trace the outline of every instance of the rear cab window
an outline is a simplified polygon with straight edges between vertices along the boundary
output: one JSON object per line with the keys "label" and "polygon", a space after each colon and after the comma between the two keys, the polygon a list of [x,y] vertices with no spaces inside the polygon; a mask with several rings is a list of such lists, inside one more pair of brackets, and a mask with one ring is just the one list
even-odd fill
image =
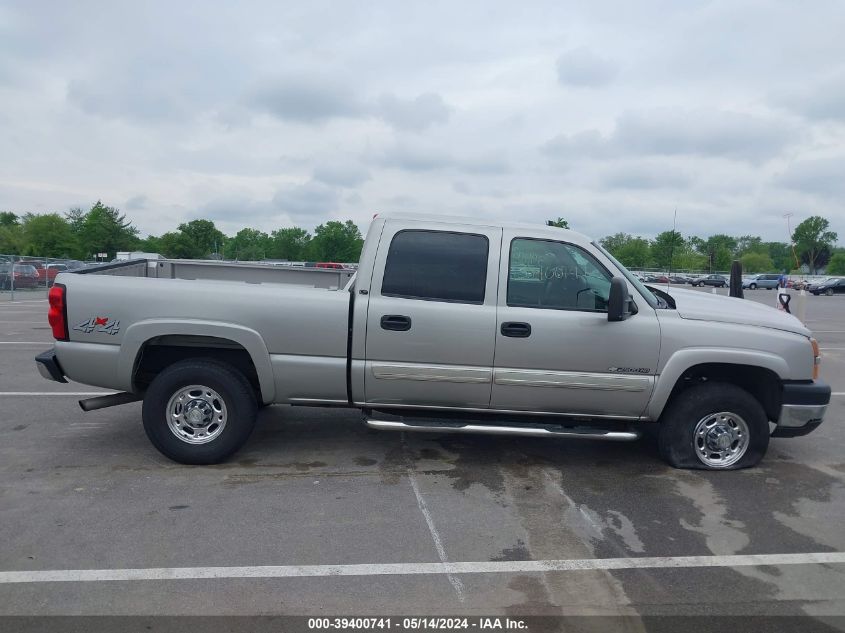
{"label": "rear cab window", "polygon": [[484,304],[488,264],[489,242],[486,236],[477,234],[427,230],[402,230],[394,235],[388,251],[382,283],[381,294],[385,296],[434,301],[476,304]]}

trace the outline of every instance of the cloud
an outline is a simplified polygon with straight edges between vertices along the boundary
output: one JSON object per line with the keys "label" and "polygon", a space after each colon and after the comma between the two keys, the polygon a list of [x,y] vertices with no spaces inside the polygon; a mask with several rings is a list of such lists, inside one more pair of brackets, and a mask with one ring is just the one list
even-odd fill
{"label": "cloud", "polygon": [[145,208],[149,202],[148,196],[141,194],[132,197],[127,200],[124,205],[127,210],[136,210]]}
{"label": "cloud", "polygon": [[321,123],[334,118],[359,118],[366,115],[368,108],[358,100],[352,89],[343,82],[326,76],[310,75],[297,75],[279,76],[267,80],[261,85],[253,89],[247,99],[247,103],[253,107],[264,111],[281,120],[302,123]]}
{"label": "cloud", "polygon": [[830,158],[807,160],[800,160],[790,164],[786,170],[775,177],[775,183],[787,188],[813,194],[840,198],[845,195],[845,156],[839,156]]}
{"label": "cloud", "polygon": [[840,72],[821,81],[810,82],[800,88],[778,92],[773,97],[773,102],[793,112],[812,120],[827,120],[845,122],[845,72]]}
{"label": "cloud", "polygon": [[371,179],[371,174],[367,169],[361,166],[353,164],[347,164],[332,163],[318,165],[313,171],[313,179],[328,185],[338,186],[348,188],[352,188],[358,186]]}
{"label": "cloud", "polygon": [[435,145],[423,143],[398,142],[386,149],[378,158],[378,164],[383,167],[413,172],[424,172],[440,170],[451,170],[468,174],[485,175],[505,174],[511,170],[507,161],[494,156],[476,155],[470,156],[453,154]]}
{"label": "cloud", "polygon": [[403,100],[392,94],[385,94],[380,97],[376,108],[379,117],[396,128],[402,130],[421,131],[434,124],[447,122],[451,113],[451,109],[439,94],[431,93],[424,93],[413,99]]}
{"label": "cloud", "polygon": [[797,127],[784,120],[732,111],[717,110],[661,108],[652,110],[625,113],[618,118],[613,132],[604,136],[594,129],[573,135],[558,135],[540,147],[548,155],[566,158],[601,158],[636,155],[655,156],[705,156],[760,163],[767,161],[777,156],[787,147],[801,138]]}
{"label": "cloud", "polygon": [[646,189],[687,188],[692,182],[692,178],[684,171],[664,161],[658,162],[626,161],[626,162],[612,166],[605,170],[600,179],[602,185],[610,189],[628,189],[637,190]]}
{"label": "cloud", "polygon": [[161,89],[161,86],[125,78],[121,80],[102,80],[92,81],[77,79],[70,81],[67,88],[67,100],[87,114],[107,118],[135,120],[147,123],[165,122],[183,119],[186,115],[186,107],[181,101],[177,93]]}
{"label": "cloud", "polygon": [[595,54],[586,47],[580,47],[569,51],[560,56],[557,61],[557,68],[558,80],[562,85],[578,87],[593,88],[609,84],[617,74],[618,70],[615,64],[609,60]]}
{"label": "cloud", "polygon": [[295,219],[306,219],[315,222],[328,216],[337,209],[339,199],[337,191],[319,182],[310,181],[303,184],[279,190],[273,197],[273,204],[275,208]]}

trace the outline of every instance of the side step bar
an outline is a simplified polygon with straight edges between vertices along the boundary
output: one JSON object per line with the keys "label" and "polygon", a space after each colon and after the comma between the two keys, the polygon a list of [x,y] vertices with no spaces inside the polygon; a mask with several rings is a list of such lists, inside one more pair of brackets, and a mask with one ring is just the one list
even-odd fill
{"label": "side step bar", "polygon": [[411,424],[404,422],[374,419],[366,419],[366,425],[371,428],[381,430],[447,433],[479,434],[492,435],[510,435],[534,437],[545,437],[590,439],[610,441],[634,441],[640,438],[641,434],[638,430],[619,431],[589,427],[566,427],[559,425],[542,425],[536,424],[521,426],[470,424],[464,424],[452,422],[427,422],[423,424]]}

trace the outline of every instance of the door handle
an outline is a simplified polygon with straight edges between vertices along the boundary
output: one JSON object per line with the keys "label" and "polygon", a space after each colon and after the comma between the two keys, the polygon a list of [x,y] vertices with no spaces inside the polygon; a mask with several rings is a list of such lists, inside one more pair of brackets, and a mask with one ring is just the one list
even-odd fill
{"label": "door handle", "polygon": [[412,322],[410,317],[402,315],[383,315],[380,321],[382,329],[394,331],[406,331],[410,330]]}
{"label": "door handle", "polygon": [[501,326],[501,334],[508,337],[521,338],[525,338],[531,336],[531,328],[530,324],[522,322],[503,322]]}

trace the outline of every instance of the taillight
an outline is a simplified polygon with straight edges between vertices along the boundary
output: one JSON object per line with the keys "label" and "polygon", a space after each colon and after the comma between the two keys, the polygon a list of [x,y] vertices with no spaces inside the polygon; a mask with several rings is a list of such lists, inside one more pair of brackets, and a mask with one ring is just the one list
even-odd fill
{"label": "taillight", "polygon": [[64,341],[68,340],[67,309],[65,298],[66,289],[63,284],[54,284],[48,294],[49,303],[48,320],[52,330],[53,335],[56,340]]}
{"label": "taillight", "polygon": [[814,359],[813,370],[813,378],[814,380],[818,379],[819,375],[819,371],[821,362],[821,355],[819,346],[817,340],[813,338],[810,339]]}

